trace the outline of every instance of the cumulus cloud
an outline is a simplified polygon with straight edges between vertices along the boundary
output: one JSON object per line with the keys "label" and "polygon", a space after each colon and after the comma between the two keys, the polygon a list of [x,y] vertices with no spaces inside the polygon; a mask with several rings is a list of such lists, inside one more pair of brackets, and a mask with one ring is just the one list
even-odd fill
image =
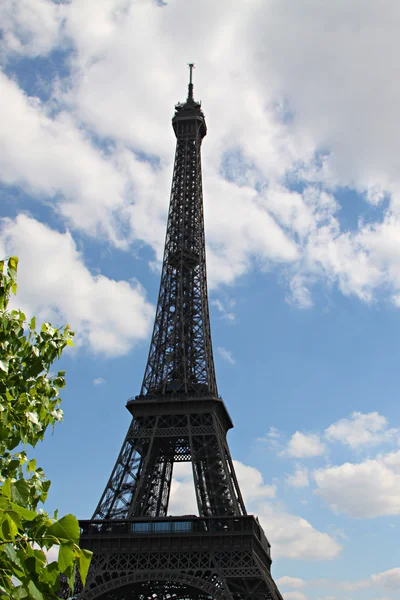
{"label": "cumulus cloud", "polygon": [[[393,27],[400,10],[395,0],[388,1],[384,12],[377,13],[373,0],[355,5],[350,12],[346,0],[336,1],[334,10],[313,0],[305,11],[289,1],[249,2],[245,11],[239,0],[204,1],[201,8],[192,0],[189,10],[182,10],[182,0],[159,7],[157,3],[126,0],[86,0],[84,11],[74,3],[61,4],[39,0],[34,12],[28,1],[5,0],[0,10],[6,32],[2,40],[3,55],[43,56],[60,47],[73,50],[68,59],[69,75],[53,82],[53,95],[48,105],[26,97],[14,82],[2,76],[2,99],[14,108],[1,128],[3,168],[2,182],[23,187],[30,194],[54,201],[64,218],[91,235],[102,235],[124,248],[135,238],[151,246],[160,260],[170,182],[174,139],[167,127],[179,88],[184,95],[185,74],[176,69],[183,46],[203,67],[196,72],[196,91],[203,91],[210,134],[204,143],[204,179],[210,285],[231,284],[255,265],[267,270],[277,265],[286,266],[284,281],[288,280],[289,300],[302,309],[312,306],[312,287],[316,281],[336,282],[340,290],[370,303],[383,288],[396,306],[400,305],[400,223],[400,188],[396,161],[398,133],[397,104],[400,88],[392,79],[390,46],[397,47],[397,31]],[[340,207],[334,197],[336,186],[350,186],[362,195],[366,203],[383,209],[374,223],[362,220],[350,231],[341,228]],[[192,27],[193,19],[200,16],[207,29]],[[141,56],[141,61],[131,61],[130,56]],[[376,42],[383,34],[385,43]],[[392,94],[381,94],[390,87]]]}
{"label": "cumulus cloud", "polygon": [[270,498],[274,498],[276,495],[276,485],[269,485],[264,483],[262,475],[259,470],[251,466],[245,465],[239,461],[234,460],[234,466],[239,481],[245,503],[249,503],[255,500]]}
{"label": "cumulus cloud", "polygon": [[173,477],[170,494],[168,515],[186,515],[190,514],[194,515],[198,515],[198,511],[193,478],[192,467],[191,463],[175,463],[173,469]]}
{"label": "cumulus cloud", "polygon": [[305,519],[287,512],[276,505],[268,504],[258,507],[257,512],[266,534],[272,545],[274,557],[282,557],[306,560],[330,560],[335,558],[340,553],[342,546],[331,536],[316,529]]}
{"label": "cumulus cloud", "polygon": [[34,5],[28,0],[4,0],[0,5],[0,29],[3,34],[0,41],[0,55],[6,58],[10,55],[25,55],[31,57],[47,55],[60,40],[65,10],[64,5],[45,0],[37,0]]}
{"label": "cumulus cloud", "polygon": [[19,286],[17,303],[28,315],[35,314],[42,320],[49,320],[55,325],[69,323],[76,332],[78,342],[86,342],[93,352],[109,355],[120,355],[126,353],[140,340],[148,336],[154,308],[147,302],[144,290],[138,282],[116,281],[99,274],[93,275],[86,267],[69,232],[63,233],[56,231],[25,215],[20,215],[14,220],[4,219],[1,224],[0,237],[0,255],[18,254],[20,261],[18,282]]}
{"label": "cumulus cloud", "polygon": [[301,558],[306,560],[323,559],[328,560],[337,556],[342,547],[330,536],[317,530],[306,520],[288,512],[278,503],[273,501],[276,491],[275,486],[265,485],[261,473],[255,468],[244,465],[238,461],[234,461],[239,482],[248,510],[258,515],[265,532],[272,546],[274,557]]}
{"label": "cumulus cloud", "polygon": [[338,466],[334,466],[314,471],[314,477],[317,485],[316,492],[334,511],[344,513],[354,518],[369,518],[386,515],[400,515],[400,451],[390,453],[379,455],[374,459],[369,459],[359,463],[353,463],[347,462]]}
{"label": "cumulus cloud", "polygon": [[325,431],[325,435],[329,441],[338,441],[349,446],[354,449],[357,449],[366,446],[371,446],[393,441],[400,436],[400,429],[388,428],[388,421],[386,417],[376,412],[368,413],[362,413],[357,411],[352,413],[351,418],[343,418],[329,426]]}
{"label": "cumulus cloud", "polygon": [[94,379],[92,383],[96,386],[102,385],[106,383],[106,380],[102,377],[98,377]]}
{"label": "cumulus cloud", "polygon": [[[382,96],[378,91],[394,85],[385,43],[376,54],[370,33],[371,24],[380,23],[386,37],[398,39],[391,25],[399,9],[395,1],[388,4],[386,15],[377,15],[373,1],[364,2],[362,11],[355,9],[349,14],[346,1],[335,3],[335,12],[313,1],[305,12],[288,2],[250,3],[245,12],[221,2],[217,11],[211,2],[202,3],[201,16],[208,24],[205,44],[204,31],[189,26],[199,9],[192,1],[191,11],[182,11],[178,1],[161,9],[152,3],[86,2],[89,30],[82,27],[78,8],[69,6],[65,28],[77,48],[73,63],[77,74],[66,98],[80,117],[100,134],[124,141],[148,154],[156,154],[164,165],[170,161],[170,143],[163,130],[181,80],[177,71],[170,71],[183,46],[194,51],[203,68],[196,73],[196,89],[208,89],[207,105],[213,137],[205,144],[205,195],[209,247],[210,281],[230,283],[249,269],[254,261],[293,263],[295,273],[290,283],[291,299],[300,307],[312,306],[310,287],[319,278],[337,282],[342,291],[370,302],[378,288],[386,283],[396,304],[400,291],[397,275],[400,252],[395,242],[399,228],[396,215],[397,169],[391,160],[397,140],[397,106],[392,95]],[[332,189],[336,185],[352,185],[365,195],[366,202],[379,203],[389,189],[392,207],[382,223],[360,225],[356,232],[341,232],[337,205],[332,197],[311,184],[304,193],[294,192],[281,184],[284,174],[294,172],[302,179]],[[376,103],[385,107],[386,128],[376,121]],[[358,29],[357,44],[343,24],[354,22]],[[156,44],[147,45],[149,30],[164,48],[161,54]],[[142,61],[126,64],[127,48],[130,55],[140,53]],[[361,64],[376,65],[365,78]],[[180,22],[180,35],[171,35],[174,23]],[[232,64],[232,68],[218,70],[220,63]],[[223,103],[224,120],[216,119]],[[324,207],[324,213],[315,213],[315,206]],[[163,88],[163,95],[153,94],[156,88]],[[137,94],[137,81],[141,80],[141,94]],[[290,118],[285,117],[284,97]],[[129,119],[132,112],[141,119]],[[313,208],[312,194],[318,199]],[[365,89],[366,81],[371,82],[371,88]],[[317,160],[321,148],[327,149]],[[263,183],[265,192],[257,193]],[[310,49],[310,31],[314,41]],[[219,198],[213,203],[206,198]],[[110,85],[115,93],[108,94]]]}
{"label": "cumulus cloud", "polygon": [[[334,579],[312,579],[308,580],[296,577],[284,576],[278,579],[277,583],[280,588],[284,590],[287,588],[292,589],[302,589],[306,588],[316,590],[320,588],[330,592],[338,591],[353,592],[376,588],[382,588],[387,591],[391,592],[400,589],[400,568],[395,568],[372,575],[365,579],[349,581]],[[333,595],[318,596],[318,600],[336,600],[337,596]],[[288,592],[284,592],[285,599]]]}
{"label": "cumulus cloud", "polygon": [[91,144],[87,137],[74,123],[72,118],[66,112],[60,113],[55,117],[50,117],[46,108],[37,98],[28,98],[15,82],[0,73],[0,83],[2,90],[0,101],[0,108],[5,112],[9,106],[13,107],[12,111],[7,111],[8,118],[2,120],[0,127],[0,142],[2,149],[2,158],[0,168],[0,179],[4,184],[19,186],[33,196],[45,201],[54,200],[54,207],[75,227],[83,230],[90,235],[101,235],[119,246],[126,246],[126,241],[122,236],[119,226],[120,216],[116,213],[122,210],[124,203],[124,192],[128,182],[122,162],[125,155],[120,156],[121,164],[117,165],[117,159],[107,158]]}
{"label": "cumulus cloud", "polygon": [[396,590],[400,589],[400,568],[396,568],[389,570],[376,574],[371,575],[371,581],[373,585],[378,585],[382,586],[387,589],[392,590]]}
{"label": "cumulus cloud", "polygon": [[308,597],[303,592],[295,591],[288,591],[290,592],[286,592],[284,596],[285,600],[307,600]]}
{"label": "cumulus cloud", "polygon": [[301,432],[297,431],[290,439],[286,447],[282,452],[281,455],[297,458],[309,458],[323,455],[326,451],[326,446],[321,441],[319,435],[310,433],[311,434],[305,434]]}
{"label": "cumulus cloud", "polygon": [[[248,511],[257,515],[271,544],[274,557],[300,558],[307,560],[327,560],[335,558],[341,550],[340,544],[330,536],[313,528],[307,520],[288,512],[275,501],[276,489],[274,485],[265,484],[261,473],[255,468],[244,464],[238,461],[234,461],[235,469]],[[169,507],[169,514],[198,514],[195,496],[191,464],[178,464],[174,465],[174,474]]]}
{"label": "cumulus cloud", "polygon": [[299,488],[303,488],[308,486],[309,484],[308,472],[307,468],[303,467],[298,467],[294,473],[286,476],[285,480],[288,485],[292,487]]}
{"label": "cumulus cloud", "polygon": [[306,584],[305,580],[304,580],[300,578],[287,576],[284,576],[279,578],[276,582],[278,586],[292,588],[301,588],[305,586]]}

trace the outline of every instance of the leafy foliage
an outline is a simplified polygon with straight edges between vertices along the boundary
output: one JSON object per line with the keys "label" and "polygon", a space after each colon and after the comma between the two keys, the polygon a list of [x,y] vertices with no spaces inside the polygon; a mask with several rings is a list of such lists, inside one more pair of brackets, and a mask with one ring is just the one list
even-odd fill
{"label": "leafy foliage", "polygon": [[[59,331],[46,322],[37,332],[35,317],[28,324],[24,314],[19,310],[9,310],[10,294],[15,294],[18,258],[12,257],[5,261],[0,261],[0,500],[0,598],[41,600],[45,598],[56,598],[60,588],[60,573],[72,589],[77,566],[84,584],[91,559],[91,553],[78,547],[80,533],[77,519],[71,514],[58,519],[57,512],[51,517],[38,506],[46,501],[50,485],[42,469],[37,467],[35,459],[28,459],[27,448],[34,447],[44,436],[47,429],[62,419],[63,413],[60,407],[59,390],[65,386],[65,372],[60,371],[54,376],[50,374],[50,367],[61,355],[64,348],[72,344],[73,334],[68,325]],[[48,551],[55,555],[58,548],[58,559],[48,563]]]}

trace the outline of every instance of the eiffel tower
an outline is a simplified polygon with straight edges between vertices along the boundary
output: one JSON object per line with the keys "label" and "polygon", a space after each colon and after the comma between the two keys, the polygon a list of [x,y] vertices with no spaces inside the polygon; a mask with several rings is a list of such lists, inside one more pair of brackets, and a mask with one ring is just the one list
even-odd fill
{"label": "eiffel tower", "polygon": [[[91,520],[81,522],[81,546],[94,552],[85,589],[79,595],[85,600],[212,600],[283,600],[270,574],[271,560],[270,545],[256,517],[247,514],[227,442],[227,431],[233,427],[232,420],[217,390],[211,339],[207,290],[201,161],[201,143],[207,132],[205,119],[200,103],[194,100],[192,74],[194,64],[190,64],[190,77],[186,102],[177,104],[172,122],[177,141],[160,288],[150,349],[140,394],[127,402],[132,421],[111,475]],[[174,462],[191,462],[199,516],[185,515],[178,517],[167,516]]]}

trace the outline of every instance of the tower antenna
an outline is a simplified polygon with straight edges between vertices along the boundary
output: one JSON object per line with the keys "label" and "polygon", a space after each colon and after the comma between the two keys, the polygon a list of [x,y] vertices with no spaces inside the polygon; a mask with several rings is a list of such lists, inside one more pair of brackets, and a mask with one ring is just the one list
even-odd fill
{"label": "tower antenna", "polygon": [[195,67],[194,63],[190,63],[188,64],[190,72],[189,78],[188,93],[188,101],[193,101],[193,70]]}

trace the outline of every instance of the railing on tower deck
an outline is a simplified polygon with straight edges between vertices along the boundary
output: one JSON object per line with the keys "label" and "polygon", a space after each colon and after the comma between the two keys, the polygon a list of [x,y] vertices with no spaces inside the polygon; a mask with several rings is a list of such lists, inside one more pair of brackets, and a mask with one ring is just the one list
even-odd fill
{"label": "railing on tower deck", "polygon": [[99,535],[103,537],[147,535],[174,534],[180,535],[185,534],[226,534],[254,534],[269,557],[270,555],[270,544],[256,518],[252,516],[236,517],[212,517],[202,518],[191,515],[187,515],[179,517],[147,518],[140,518],[121,520],[80,520],[81,537],[95,537]]}

